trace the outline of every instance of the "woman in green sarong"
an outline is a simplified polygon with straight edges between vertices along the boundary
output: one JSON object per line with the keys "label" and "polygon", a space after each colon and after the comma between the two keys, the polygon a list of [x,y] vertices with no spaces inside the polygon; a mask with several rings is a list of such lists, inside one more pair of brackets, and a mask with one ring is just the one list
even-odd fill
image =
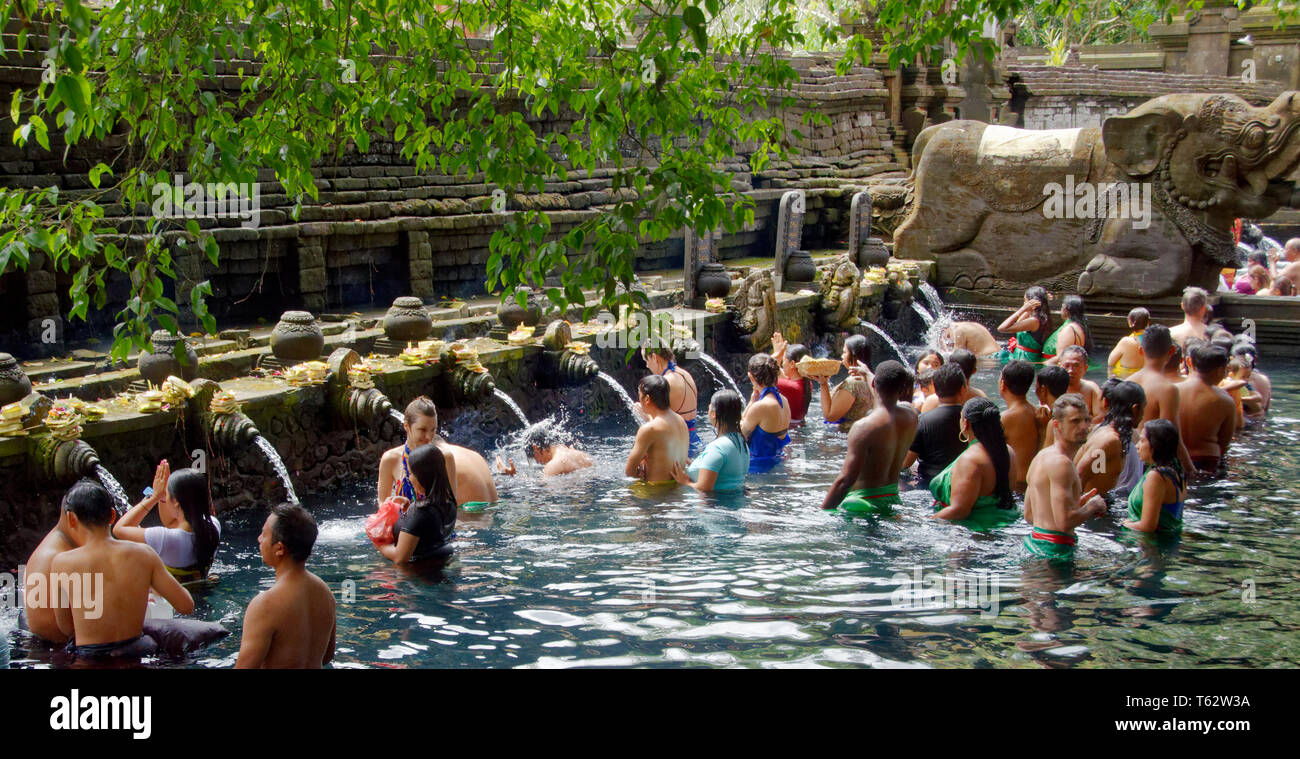
{"label": "woman in green sarong", "polygon": [[986,398],[971,398],[962,408],[960,427],[960,440],[970,443],[969,447],[943,471],[931,480],[929,488],[935,499],[933,516],[961,523],[974,530],[982,531],[1005,525],[1016,520],[1020,514],[1013,497],[1010,484],[1010,473],[1014,467],[1014,452],[1006,442],[998,407]]}
{"label": "woman in green sarong", "polygon": [[1032,286],[1025,291],[1025,303],[1000,325],[998,331],[1004,334],[1013,334],[1002,357],[1007,361],[1014,360],[1023,360],[1039,366],[1044,362],[1043,349],[1044,343],[1051,332],[1051,314],[1047,307],[1049,296],[1046,290],[1040,286]]}
{"label": "woman in green sarong", "polygon": [[1170,420],[1154,419],[1143,426],[1138,445],[1138,453],[1147,468],[1140,482],[1130,493],[1128,500],[1128,519],[1122,523],[1125,528],[1146,533],[1177,534],[1181,532],[1186,482],[1176,457],[1180,438],[1178,429]]}
{"label": "woman in green sarong", "polygon": [[1093,345],[1087,323],[1083,299],[1075,294],[1064,298],[1060,312],[1063,322],[1044,342],[1042,348],[1042,359],[1045,364],[1054,365],[1058,363],[1060,356],[1064,354],[1066,348],[1072,345],[1080,345],[1091,355]]}

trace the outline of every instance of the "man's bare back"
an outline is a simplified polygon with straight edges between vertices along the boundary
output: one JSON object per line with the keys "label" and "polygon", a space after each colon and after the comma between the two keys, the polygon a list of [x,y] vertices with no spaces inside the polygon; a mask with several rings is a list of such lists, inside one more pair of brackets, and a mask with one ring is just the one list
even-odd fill
{"label": "man's bare back", "polygon": [[854,423],[848,438],[848,450],[857,452],[860,462],[852,489],[879,487],[897,482],[918,426],[919,414],[907,404],[897,404],[891,407],[878,406],[866,417]]}
{"label": "man's bare back", "polygon": [[1026,401],[1009,405],[1001,415],[1002,424],[1007,443],[1015,453],[1016,467],[1012,473],[1012,490],[1024,493],[1028,468],[1041,447],[1043,430],[1034,408]]}
{"label": "man's bare back", "polygon": [[1189,453],[1194,459],[1205,458],[1221,458],[1232,438],[1236,423],[1236,410],[1235,403],[1229,394],[1217,386],[1209,386],[1194,372],[1188,379],[1176,386],[1180,398],[1179,427],[1184,442]]}
{"label": "man's bare back", "polygon": [[637,433],[632,457],[639,460],[629,462],[629,470],[636,469],[638,465],[642,466],[640,477],[650,483],[676,482],[672,475],[673,464],[686,465],[689,451],[689,430],[681,416],[671,411],[666,411],[644,423]]}
{"label": "man's bare back", "polygon": [[[335,600],[327,584],[314,574],[303,568],[296,571],[282,572],[271,588],[258,594],[249,605],[245,614],[245,631],[237,667],[254,666],[246,663],[245,657],[261,654],[260,662],[255,666],[266,669],[316,669],[333,660],[335,645]],[[246,643],[267,640],[264,650]]]}
{"label": "man's bare back", "polygon": [[485,458],[471,449],[440,441],[440,449],[451,453],[454,460],[455,493],[459,505],[473,502],[486,503],[496,503],[498,496],[491,470]]}
{"label": "man's bare back", "polygon": [[59,608],[60,626],[67,631],[68,623],[75,629],[75,643],[80,646],[126,641],[141,635],[150,597],[150,588],[156,589],[181,615],[193,612],[193,601],[189,594],[167,570],[159,556],[148,545],[110,539],[105,531],[104,537],[89,540],[86,545],[57,555],[51,563],[50,571],[53,576],[81,577],[81,599],[60,598],[64,608]]}
{"label": "man's bare back", "polygon": [[24,600],[24,607],[27,625],[30,632],[41,638],[54,643],[63,643],[70,637],[60,630],[50,601],[49,578],[50,566],[55,557],[76,547],[63,532],[60,524],[50,531],[27,560],[25,567],[26,581],[26,594]]}

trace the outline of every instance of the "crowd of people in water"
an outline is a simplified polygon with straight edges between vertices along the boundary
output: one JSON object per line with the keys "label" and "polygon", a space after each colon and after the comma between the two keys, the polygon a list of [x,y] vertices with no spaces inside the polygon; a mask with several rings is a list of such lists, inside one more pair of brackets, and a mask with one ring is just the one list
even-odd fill
{"label": "crowd of people in water", "polygon": [[[780,467],[792,428],[824,422],[847,434],[845,458],[820,507],[854,517],[888,516],[900,502],[899,481],[912,477],[933,496],[933,515],[983,532],[1025,519],[1025,555],[1066,563],[1074,555],[1077,527],[1118,507],[1122,527],[1141,533],[1179,533],[1189,478],[1220,475],[1231,440],[1248,422],[1268,414],[1272,390],[1249,335],[1235,335],[1210,320],[1208,292],[1190,287],[1182,298],[1183,322],[1172,328],[1153,322],[1147,308],[1134,308],[1127,317],[1131,332],[1109,351],[1104,385],[1085,379],[1094,348],[1082,297],[1065,295],[1055,313],[1047,290],[1031,286],[1022,304],[997,327],[1010,338],[1004,347],[978,322],[955,322],[942,332],[942,350],[928,350],[910,368],[890,359],[871,368],[871,344],[860,334],[844,339],[840,359],[848,375],[840,384],[800,374],[799,362],[810,350],[774,333],[771,351],[748,359],[749,399],[729,389],[713,393],[706,414],[715,436],[706,443],[697,432],[698,386],[665,344],[646,345],[640,354],[650,372],[638,382],[636,408],[641,421],[624,466],[635,493],[686,486],[702,493],[744,490],[747,476]],[[222,539],[205,475],[192,469],[171,470],[163,460],[143,500],[118,518],[110,494],[97,482],[82,479],[65,494],[59,520],[28,560],[23,626],[34,636],[84,659],[120,659],[191,650],[225,633],[214,623],[157,617],[152,611],[165,605],[185,616],[195,609],[191,589],[202,587]],[[400,565],[442,565],[452,555],[457,515],[486,508],[499,500],[494,477],[516,475],[514,461],[489,463],[482,455],[439,436],[437,408],[428,397],[418,397],[404,409],[404,443],[384,453],[378,464],[376,511],[366,522],[366,534],[383,558]],[[318,532],[312,515],[298,504],[273,507],[257,540],[262,560],[275,571],[275,584],[249,601],[236,667],[318,667],[332,660],[335,638],[334,597],[327,585],[305,568]],[[566,476],[594,464],[554,423],[527,429],[523,447],[545,477]],[[42,577],[102,576],[98,605],[91,610]],[[998,387],[1002,408],[971,384],[980,356],[1002,358]],[[813,395],[819,396],[821,420],[810,414]],[[156,510],[158,526],[140,526]]]}

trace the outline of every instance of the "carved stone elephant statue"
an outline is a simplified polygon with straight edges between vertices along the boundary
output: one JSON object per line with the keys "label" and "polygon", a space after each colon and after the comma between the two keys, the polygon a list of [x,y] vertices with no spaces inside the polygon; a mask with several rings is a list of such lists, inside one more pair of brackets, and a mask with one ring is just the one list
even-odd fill
{"label": "carved stone elephant statue", "polygon": [[1225,94],[1175,94],[1152,99],[1125,115],[1107,118],[1099,129],[1024,130],[972,121],[956,121],[923,130],[914,146],[914,203],[895,233],[896,257],[937,261],[938,280],[946,286],[981,290],[996,287],[1019,289],[1036,282],[1060,291],[1123,297],[1149,297],[1175,294],[1190,283],[1213,290],[1218,269],[1236,264],[1231,227],[1236,218],[1265,218],[1280,207],[1300,204],[1292,173],[1300,159],[1300,93],[1287,92],[1265,107],[1253,107],[1237,96]]}

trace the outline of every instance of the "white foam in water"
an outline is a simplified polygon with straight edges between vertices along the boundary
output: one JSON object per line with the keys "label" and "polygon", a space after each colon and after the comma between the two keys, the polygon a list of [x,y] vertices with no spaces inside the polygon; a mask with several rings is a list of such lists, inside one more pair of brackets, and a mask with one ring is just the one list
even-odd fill
{"label": "white foam in water", "polygon": [[106,468],[101,465],[96,465],[95,472],[97,477],[121,507],[117,512],[122,515],[131,505],[123,487],[120,484]]}
{"label": "white foam in water", "polygon": [[743,398],[746,398],[741,392],[738,385],[722,364],[706,353],[699,351],[699,357],[715,375],[720,374],[731,386],[734,391]]}
{"label": "white foam in water", "polygon": [[623,387],[611,376],[603,372],[599,372],[596,377],[615,390],[635,420],[639,420],[639,415],[634,401]]}
{"label": "white foam in water", "polygon": [[273,445],[266,439],[259,435],[254,441],[255,445],[266,455],[279,477],[286,492],[287,499],[293,503],[299,503],[286,467]]}
{"label": "white foam in water", "polygon": [[913,300],[911,304],[913,309],[923,320],[926,326],[928,332],[929,328],[933,326],[935,322],[935,318],[918,302]]}
{"label": "white foam in water", "polygon": [[860,320],[860,325],[868,328],[881,337],[887,343],[897,356],[899,361],[906,365],[909,363],[907,358],[900,346],[882,329],[875,325],[864,320]]}
{"label": "white foam in water", "polygon": [[498,388],[494,390],[494,395],[505,404],[514,412],[518,419],[524,427],[528,427],[529,423],[523,411],[508,395]]}
{"label": "white foam in water", "polygon": [[366,517],[354,517],[356,518],[334,519],[323,521],[319,526],[317,543],[354,543],[359,539],[364,537]]}

